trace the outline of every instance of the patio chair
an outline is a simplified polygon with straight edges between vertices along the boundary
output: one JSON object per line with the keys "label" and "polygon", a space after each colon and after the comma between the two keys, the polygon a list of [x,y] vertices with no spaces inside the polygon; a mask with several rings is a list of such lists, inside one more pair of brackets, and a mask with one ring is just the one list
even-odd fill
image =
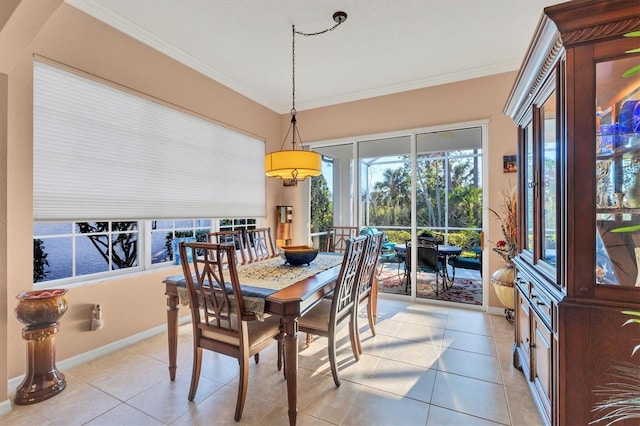
{"label": "patio chair", "polygon": [[[426,240],[420,240],[417,246],[417,272],[435,273],[436,295],[439,296],[439,279],[442,275],[443,291],[447,291],[447,285],[442,258],[438,251],[438,245],[436,241]],[[410,242],[406,243],[406,259],[405,266],[407,271],[406,276],[406,291],[409,292],[411,282],[411,258],[412,246]]]}
{"label": "patio chair", "polygon": [[377,275],[379,276],[382,272],[386,264],[395,264],[398,269],[398,276],[400,276],[400,265],[404,263],[404,256],[399,255],[399,254],[395,247],[396,243],[382,243],[380,252],[378,260],[379,268]]}
{"label": "patio chair", "polygon": [[478,235],[478,240],[473,244],[478,244],[466,249],[473,252],[473,256],[457,256],[449,257],[447,262],[452,268],[452,283],[455,279],[456,269],[459,268],[471,270],[476,270],[480,272],[480,276],[482,277],[482,268],[483,258],[482,258],[484,247],[484,232],[480,231]]}
{"label": "patio chair", "polygon": [[480,272],[480,276],[482,277],[482,251],[481,247],[475,247],[471,250],[476,254],[472,257],[466,256],[455,256],[449,257],[447,262],[452,268],[452,281],[456,280],[455,279],[456,271],[457,268],[472,270],[476,270]]}

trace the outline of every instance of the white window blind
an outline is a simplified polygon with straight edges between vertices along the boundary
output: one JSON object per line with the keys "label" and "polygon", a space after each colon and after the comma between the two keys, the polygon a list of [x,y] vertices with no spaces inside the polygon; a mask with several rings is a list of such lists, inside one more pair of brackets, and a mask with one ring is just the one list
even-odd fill
{"label": "white window blind", "polygon": [[39,62],[34,63],[34,220],[147,219],[210,217],[212,218],[265,217],[264,142],[177,110],[61,69]]}

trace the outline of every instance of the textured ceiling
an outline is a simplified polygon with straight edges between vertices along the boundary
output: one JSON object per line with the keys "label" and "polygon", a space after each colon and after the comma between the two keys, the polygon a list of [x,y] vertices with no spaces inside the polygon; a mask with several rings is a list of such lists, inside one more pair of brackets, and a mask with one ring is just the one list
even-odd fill
{"label": "textured ceiling", "polygon": [[559,2],[550,0],[198,0],[65,0],[70,4],[106,23],[279,113],[287,113],[291,107],[291,41],[291,26],[302,32],[315,32],[333,26],[333,12],[343,9],[348,15],[348,20],[334,31],[313,37],[296,36],[296,107],[300,110],[356,100],[515,70],[519,67],[544,7]]}

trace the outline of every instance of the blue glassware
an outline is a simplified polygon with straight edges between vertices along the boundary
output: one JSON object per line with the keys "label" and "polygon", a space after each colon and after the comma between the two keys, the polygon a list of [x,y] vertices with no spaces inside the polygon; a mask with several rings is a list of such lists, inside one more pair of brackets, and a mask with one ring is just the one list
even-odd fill
{"label": "blue glassware", "polygon": [[[620,133],[629,133],[637,131],[635,124],[634,116],[636,115],[636,110],[640,102],[640,101],[636,100],[631,100],[624,102],[618,116],[618,129]],[[640,114],[640,111],[637,113]]]}
{"label": "blue glassware", "polygon": [[618,124],[602,124],[600,127],[600,136],[599,153],[605,155],[613,153],[614,150],[617,145],[618,133]]}

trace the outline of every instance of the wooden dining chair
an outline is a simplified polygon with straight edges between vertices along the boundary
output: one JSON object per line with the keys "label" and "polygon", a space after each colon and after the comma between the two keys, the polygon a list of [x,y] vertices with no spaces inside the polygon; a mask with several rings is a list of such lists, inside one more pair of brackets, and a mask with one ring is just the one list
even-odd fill
{"label": "wooden dining chair", "polygon": [[235,248],[237,264],[244,264],[248,263],[250,259],[249,254],[246,249],[246,242],[244,232],[241,230],[235,230],[233,231],[221,231],[211,232],[207,234],[207,242],[215,244],[232,244]]}
{"label": "wooden dining chair", "polygon": [[278,256],[274,244],[271,231],[269,227],[265,228],[248,229],[245,231],[246,239],[246,247],[250,257],[250,261],[253,262],[272,258]]}
{"label": "wooden dining chair", "polygon": [[299,318],[299,331],[328,338],[328,352],[332,374],[336,386],[340,386],[336,356],[336,334],[340,327],[347,323],[349,327],[349,333],[352,349],[355,359],[359,360],[359,353],[357,347],[356,338],[354,306],[357,295],[359,279],[358,274],[361,264],[361,260],[365,252],[367,241],[367,236],[360,236],[346,240],[346,248],[332,299],[324,298],[309,311]]}
{"label": "wooden dining chair", "polygon": [[325,245],[325,251],[328,252],[344,253],[346,248],[346,240],[355,237],[357,233],[357,227],[347,226],[333,226],[328,228],[326,236]]}
{"label": "wooden dining chair", "polygon": [[358,275],[359,283],[356,302],[354,305],[354,311],[356,336],[356,344],[359,354],[363,354],[359,334],[358,318],[359,306],[366,300],[366,308],[368,321],[370,330],[373,336],[375,336],[374,317],[377,292],[373,285],[377,285],[376,272],[376,267],[381,250],[384,237],[384,233],[378,232],[368,236],[368,241],[365,252],[361,261],[361,266]]}
{"label": "wooden dining chair", "polygon": [[205,349],[236,358],[239,364],[239,385],[234,420],[239,421],[242,415],[246,397],[248,381],[249,358],[253,356],[257,364],[259,352],[278,339],[278,354],[282,353],[280,318],[273,316],[267,317],[262,321],[258,321],[254,314],[246,311],[236,268],[234,247],[229,244],[183,243],[179,244],[182,259],[193,259],[182,263],[189,298],[193,330],[193,347],[194,351],[191,383],[187,400],[192,401],[195,397],[201,372],[202,350]]}

